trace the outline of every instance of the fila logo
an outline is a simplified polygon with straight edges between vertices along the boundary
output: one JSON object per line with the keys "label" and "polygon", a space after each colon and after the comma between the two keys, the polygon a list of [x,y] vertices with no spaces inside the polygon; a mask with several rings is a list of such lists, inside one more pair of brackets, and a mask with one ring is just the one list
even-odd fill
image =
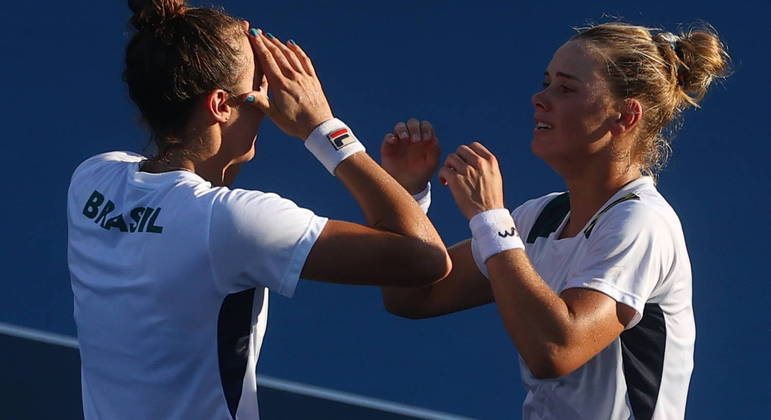
{"label": "fila logo", "polygon": [[344,128],[327,135],[328,139],[335,149],[339,150],[349,144],[356,142],[356,139],[352,135],[347,128]]}
{"label": "fila logo", "polygon": [[509,237],[509,236],[513,237],[517,235],[517,233],[515,227],[513,227],[509,230],[511,231],[507,230],[503,232],[498,232],[498,235],[503,238]]}

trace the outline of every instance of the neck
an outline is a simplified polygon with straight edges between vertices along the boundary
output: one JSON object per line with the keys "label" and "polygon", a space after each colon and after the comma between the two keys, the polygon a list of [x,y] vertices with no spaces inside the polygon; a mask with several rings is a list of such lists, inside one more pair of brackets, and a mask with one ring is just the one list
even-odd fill
{"label": "neck", "polygon": [[163,160],[157,159],[151,159],[145,162],[142,167],[143,171],[155,173],[167,172],[181,169],[193,172],[214,186],[230,186],[234,181],[240,167],[237,157],[229,156],[227,148],[223,147],[222,134],[219,126],[214,124],[208,124],[204,126],[192,128],[187,131],[187,138],[181,143],[188,147],[184,149],[175,149],[165,154]]}
{"label": "neck", "polygon": [[178,170],[186,170],[195,173],[202,178],[210,183],[214,186],[228,186],[233,183],[239,171],[240,165],[229,162],[225,165],[217,159],[215,155],[207,159],[184,158],[180,157],[175,158],[171,157],[162,161],[154,159],[146,161],[142,166],[142,170],[146,172],[157,173],[168,172]]}
{"label": "neck", "polygon": [[563,176],[567,185],[570,195],[570,219],[561,236],[562,237],[570,237],[576,235],[589,221],[592,216],[617,192],[625,185],[641,176],[639,168],[635,166],[625,168],[613,162],[605,167],[598,165],[590,165],[588,170],[572,176]]}

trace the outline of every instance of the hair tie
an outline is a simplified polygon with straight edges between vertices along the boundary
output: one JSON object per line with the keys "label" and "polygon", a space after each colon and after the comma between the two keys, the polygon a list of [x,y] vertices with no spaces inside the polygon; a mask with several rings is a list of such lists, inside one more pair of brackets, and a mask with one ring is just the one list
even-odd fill
{"label": "hair tie", "polygon": [[669,43],[670,48],[679,56],[678,51],[680,49],[679,46],[680,37],[670,32],[662,32],[660,35],[661,38]]}
{"label": "hair tie", "polygon": [[677,84],[679,86],[683,86],[683,81],[681,75],[682,75],[683,65],[682,43],[680,37],[670,32],[661,32],[660,37],[665,41],[666,41],[671,49],[675,54],[679,60],[676,72]]}

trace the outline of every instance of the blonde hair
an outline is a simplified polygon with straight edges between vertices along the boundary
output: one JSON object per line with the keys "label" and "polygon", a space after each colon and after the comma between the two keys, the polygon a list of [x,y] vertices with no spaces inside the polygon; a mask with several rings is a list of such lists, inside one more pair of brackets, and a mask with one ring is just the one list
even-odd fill
{"label": "blonde hair", "polygon": [[[730,59],[725,47],[712,27],[708,26],[678,34],[619,22],[613,22],[577,29],[578,33],[570,39],[589,42],[597,48],[605,63],[606,73],[612,92],[620,98],[634,98],[640,101],[644,110],[639,132],[631,152],[632,163],[638,164],[645,174],[655,176],[665,165],[671,150],[669,138],[676,128],[669,125],[679,118],[682,111],[691,106],[698,107],[713,79],[728,76]],[[670,136],[664,135],[667,128],[671,129]]]}

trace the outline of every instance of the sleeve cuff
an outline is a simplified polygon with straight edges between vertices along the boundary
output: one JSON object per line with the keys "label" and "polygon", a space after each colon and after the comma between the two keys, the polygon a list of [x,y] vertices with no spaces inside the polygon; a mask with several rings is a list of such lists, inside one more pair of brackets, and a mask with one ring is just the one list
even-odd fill
{"label": "sleeve cuff", "polygon": [[324,217],[314,216],[313,217],[295,250],[288,268],[282,279],[280,287],[276,292],[290,299],[293,295],[300,278],[301,273],[310,251],[327,223],[328,219]]}
{"label": "sleeve cuff", "polygon": [[635,314],[632,320],[625,326],[625,330],[631,329],[639,322],[642,317],[645,303],[643,299],[636,295],[620,289],[612,284],[596,278],[591,279],[577,280],[570,281],[561,291],[571,288],[584,288],[596,290],[612,298],[618,302],[627,305],[635,310]]}

